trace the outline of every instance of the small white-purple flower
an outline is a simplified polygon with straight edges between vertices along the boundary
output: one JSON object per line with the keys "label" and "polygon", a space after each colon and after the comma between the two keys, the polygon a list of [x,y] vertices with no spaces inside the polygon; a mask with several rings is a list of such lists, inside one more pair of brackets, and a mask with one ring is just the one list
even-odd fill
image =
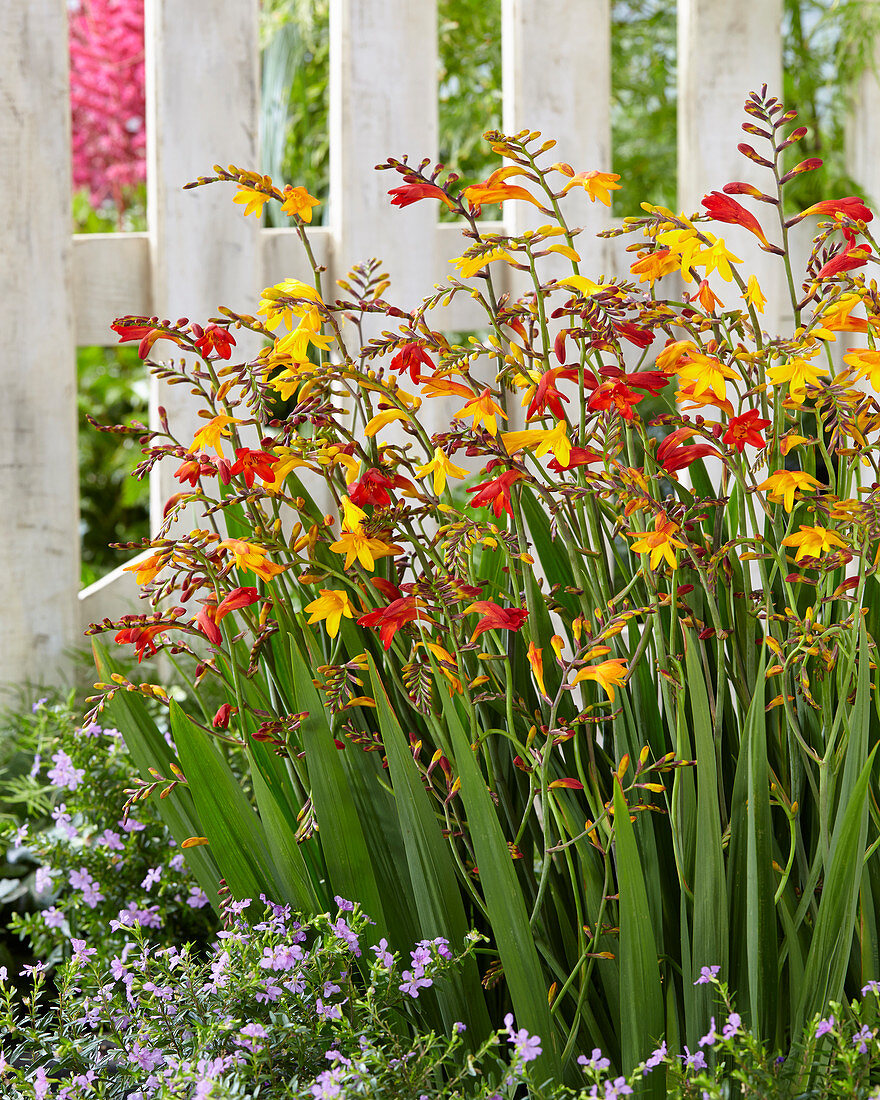
{"label": "small white-purple flower", "polygon": [[393,969],[394,961],[392,954],[387,950],[388,944],[386,939],[382,938],[378,945],[374,945],[371,950],[376,953],[377,959],[377,963],[388,970]]}
{"label": "small white-purple flower", "polygon": [[85,776],[85,769],[78,769],[74,767],[72,759],[66,752],[60,750],[51,756],[54,766],[47,773],[47,779],[54,786],[72,791],[77,789]]}
{"label": "small white-purple flower", "polygon": [[682,1058],[682,1061],[688,1070],[701,1070],[707,1068],[707,1063],[703,1052],[699,1050],[692,1054],[687,1046],[684,1046],[685,1054]]}
{"label": "small white-purple flower", "polygon": [[654,1050],[645,1062],[645,1071],[651,1071],[662,1063],[667,1055],[667,1046],[665,1041],[662,1041],[659,1047]]}
{"label": "small white-purple flower", "polygon": [[832,1031],[836,1024],[835,1016],[831,1015],[825,1019],[821,1019],[817,1025],[815,1035],[817,1039],[822,1037]]}
{"label": "small white-purple flower", "polygon": [[589,1059],[584,1055],[579,1056],[577,1060],[585,1071],[589,1069],[599,1072],[606,1070],[610,1065],[610,1060],[602,1055],[602,1051],[598,1048],[594,1048]]}
{"label": "small white-purple flower", "polygon": [[699,976],[693,984],[695,985],[702,984],[707,984],[712,982],[720,971],[720,965],[702,966]]}
{"label": "small white-purple flower", "polygon": [[710,1019],[710,1028],[707,1034],[700,1038],[699,1045],[701,1048],[715,1043],[718,1037],[715,1027],[715,1018],[713,1015]]}
{"label": "small white-purple flower", "polygon": [[730,1039],[739,1032],[741,1025],[741,1016],[737,1013],[731,1013],[722,1031],[722,1038],[726,1040]]}
{"label": "small white-purple flower", "polygon": [[859,1031],[852,1037],[852,1045],[857,1047],[859,1053],[867,1053],[868,1048],[867,1044],[874,1036],[874,1032],[867,1025],[863,1025]]}
{"label": "small white-purple flower", "polygon": [[514,1032],[513,1027],[514,1019],[512,1014],[508,1013],[505,1017],[504,1021],[508,1034],[510,1044],[514,1046],[515,1052],[519,1060],[523,1063],[535,1060],[542,1053],[541,1040],[539,1036],[531,1036],[525,1028]]}

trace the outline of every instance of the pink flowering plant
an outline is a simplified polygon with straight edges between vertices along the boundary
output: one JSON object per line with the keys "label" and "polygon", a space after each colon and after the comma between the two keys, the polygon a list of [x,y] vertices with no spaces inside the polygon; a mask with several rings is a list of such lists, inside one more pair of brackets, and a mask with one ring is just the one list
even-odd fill
{"label": "pink flowering plant", "polygon": [[[879,629],[880,406],[867,388],[880,380],[880,294],[865,272],[878,259],[870,209],[852,195],[790,211],[785,187],[817,165],[810,158],[784,172],[781,159],[806,133],[766,89],[748,96],[741,153],[765,172],[767,189],[732,180],[689,214],[651,205],[605,236],[632,235],[630,271],[618,278],[589,271],[590,247],[576,224],[580,202],[610,203],[615,175],[566,163],[538,133],[486,135],[504,165],[483,182],[463,187],[439,166],[390,158],[392,204],[438,203],[460,220],[465,244],[454,271],[412,311],[396,306],[378,260],[362,264],[331,290],[309,244],[315,199],[304,189],[231,166],[192,184],[229,183],[245,217],[275,202],[290,218],[314,277],[264,288],[255,315],[224,309],[198,321],[126,316],[112,326],[162,378],[196,393],[203,422],[192,438],[132,426],[145,451],[139,474],[171,461],[179,489],[167,503],[165,523],[130,566],[153,610],[93,626],[145,658],[163,651],[189,668],[194,707],[186,714],[157,683],[137,683],[96,643],[100,680],[93,706],[125,733],[143,795],[162,792],[161,809],[207,895],[271,896],[309,915],[327,910],[332,894],[358,898],[392,948],[442,934],[457,950],[472,926],[489,940],[423,1006],[436,1032],[459,1020],[481,1038],[509,1014],[541,1043],[535,1076],[560,1082],[595,1048],[624,1079],[666,1040],[671,1058],[696,1049],[714,1002],[700,969],[717,964],[746,1025],[768,1048],[786,1051],[827,1003],[853,997],[877,971],[880,819],[873,768],[880,727],[871,672]],[[776,324],[757,276],[716,231],[730,225],[780,270],[794,324]],[[443,331],[443,306],[461,296],[483,307],[485,334],[454,341]],[[540,212],[539,228],[513,235],[481,222],[484,206],[521,203]],[[808,214],[820,220],[805,270],[796,271],[790,243]],[[173,754],[147,708],[167,703]],[[661,1072],[638,1084],[643,1096],[665,1096]],[[263,345],[253,356],[238,354],[243,335]],[[204,699],[206,682],[222,692],[219,708]],[[150,358],[163,340],[177,359]]]}

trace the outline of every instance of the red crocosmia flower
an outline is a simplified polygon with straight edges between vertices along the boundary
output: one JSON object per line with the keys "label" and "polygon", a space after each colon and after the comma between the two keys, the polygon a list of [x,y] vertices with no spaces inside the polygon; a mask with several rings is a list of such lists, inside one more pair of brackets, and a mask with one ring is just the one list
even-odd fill
{"label": "red crocosmia flower", "polygon": [[850,270],[856,269],[866,265],[872,249],[865,243],[858,246],[844,249],[835,254],[817,273],[817,279],[826,279]]}
{"label": "red crocosmia flower", "polygon": [[583,784],[578,780],[572,777],[568,777],[551,781],[548,785],[549,789],[558,788],[563,788],[577,790],[584,790]]}
{"label": "red crocosmia flower", "polygon": [[[823,200],[806,209],[792,221],[798,221],[809,215],[821,215],[832,217],[839,214],[845,217],[867,223],[873,220],[873,213],[860,198],[853,196],[832,200]],[[851,248],[855,243],[855,232],[852,228],[841,227],[848,244]]]}
{"label": "red crocosmia flower", "polygon": [[162,330],[149,323],[144,324],[140,318],[119,318],[110,326],[112,330],[119,334],[119,343],[139,340],[138,354],[140,358],[145,359],[154,343],[159,339],[167,339],[179,345],[181,342],[179,338]]}
{"label": "red crocosmia flower", "polygon": [[451,210],[456,208],[453,203],[439,186],[418,181],[411,181],[391,190],[387,193],[392,196],[391,204],[402,208],[410,205],[425,198],[436,198],[445,203]]}
{"label": "red crocosmia flower", "polygon": [[229,612],[251,605],[261,598],[257,588],[248,586],[249,587],[239,587],[230,591],[221,601],[217,608],[216,622],[218,622]]}
{"label": "red crocosmia flower", "polygon": [[478,622],[471,636],[471,643],[484,633],[491,629],[520,630],[528,615],[528,610],[519,608],[503,608],[495,602],[487,600],[481,600],[473,603],[466,608],[464,614],[478,612],[483,616]]}
{"label": "red crocosmia flower", "polygon": [[[214,324],[208,324],[202,331],[202,335],[195,340],[195,345],[199,348],[203,355],[207,357],[212,349],[216,351],[219,358],[226,360],[231,358],[231,348],[237,343],[227,328]],[[197,326],[192,326],[197,335]]]}
{"label": "red crocosmia flower", "polygon": [[227,730],[233,709],[230,704],[226,703],[219,707],[212,720],[212,728]]}
{"label": "red crocosmia flower", "polygon": [[387,507],[391,502],[389,491],[394,487],[394,483],[379,470],[371,467],[363,474],[361,478],[350,485],[348,493],[351,502],[361,508],[366,504],[381,507]]}
{"label": "red crocosmia flower", "polygon": [[433,373],[437,368],[421,345],[415,342],[409,342],[402,347],[392,359],[390,365],[391,369],[400,372],[407,372],[414,383],[418,383],[422,380],[419,369],[421,365],[425,366]]}
{"label": "red crocosmia flower", "polygon": [[713,220],[725,223],[739,225],[755,235],[760,241],[763,250],[778,253],[782,251],[768,241],[758,220],[741,204],[724,193],[717,191],[712,191],[700,201]]}
{"label": "red crocosmia flower", "polygon": [[537,385],[535,394],[528,408],[526,420],[529,420],[543,413],[547,407],[558,421],[564,418],[564,412],[561,401],[568,403],[568,398],[558,392],[557,381],[561,379],[572,381],[578,381],[579,372],[577,367],[556,367],[549,370],[543,375]]}
{"label": "red crocosmia flower", "polygon": [[593,411],[605,411],[614,408],[622,418],[630,421],[634,419],[633,406],[643,400],[644,396],[627,387],[624,382],[618,380],[603,383],[594,390],[588,401],[588,408]]}
{"label": "red crocosmia flower", "polygon": [[252,587],[239,587],[227,594],[218,606],[212,598],[206,601],[195,617],[196,624],[212,644],[219,646],[222,642],[222,635],[219,629],[219,624],[226,615],[232,611],[252,604],[261,598],[258,591]]}
{"label": "red crocosmia flower", "polygon": [[417,621],[436,625],[425,611],[425,604],[415,596],[408,596],[396,600],[384,608],[377,609],[362,616],[357,620],[358,624],[374,630],[378,628],[380,638],[386,651],[390,648],[395,634],[405,624]]}
{"label": "red crocosmia flower", "polygon": [[158,623],[148,625],[123,628],[115,635],[114,640],[119,644],[134,644],[139,664],[147,652],[151,655],[156,655],[157,651],[154,639],[159,634],[168,629],[170,624],[166,623]]}
{"label": "red crocosmia flower", "polygon": [[684,427],[673,432],[662,441],[657,449],[656,456],[658,462],[670,473],[685,468],[698,458],[708,456],[718,456],[718,450],[707,444],[683,445],[686,440],[695,434],[695,429]]}
{"label": "red crocosmia flower", "polygon": [[648,347],[653,343],[654,337],[653,333],[630,322],[621,322],[612,324],[616,333],[638,347],[643,349]]}
{"label": "red crocosmia flower", "polygon": [[567,464],[564,465],[555,457],[548,462],[548,468],[558,473],[595,462],[602,461],[602,455],[599,453],[589,448],[582,448],[572,445]]}
{"label": "red crocosmia flower", "polygon": [[272,467],[279,461],[277,457],[261,450],[255,450],[247,448],[237,448],[236,453],[236,462],[230,467],[230,475],[242,475],[247,487],[251,488],[254,484],[255,476],[259,476],[265,483],[274,482],[275,476]]}
{"label": "red crocosmia flower", "polygon": [[188,481],[194,488],[200,477],[214,476],[217,471],[212,461],[206,456],[202,455],[189,456],[173,474],[180,482]]}
{"label": "red crocosmia flower", "polygon": [[496,518],[500,518],[502,510],[512,517],[512,511],[510,505],[510,487],[524,476],[519,470],[508,470],[497,477],[467,490],[467,492],[476,494],[469,505],[474,508],[491,506]]}
{"label": "red crocosmia flower", "polygon": [[727,429],[722,437],[722,441],[729,446],[735,447],[741,454],[746,444],[759,448],[766,446],[766,442],[761,435],[760,432],[771,424],[771,421],[760,417],[757,410],[751,409],[745,413],[731,418],[728,423]]}
{"label": "red crocosmia flower", "polygon": [[671,381],[670,376],[662,371],[642,371],[621,375],[622,380],[629,386],[636,389],[643,389],[655,396]]}
{"label": "red crocosmia flower", "polygon": [[403,594],[396,584],[384,578],[374,576],[370,578],[372,584],[387,600],[392,601],[403,598]]}

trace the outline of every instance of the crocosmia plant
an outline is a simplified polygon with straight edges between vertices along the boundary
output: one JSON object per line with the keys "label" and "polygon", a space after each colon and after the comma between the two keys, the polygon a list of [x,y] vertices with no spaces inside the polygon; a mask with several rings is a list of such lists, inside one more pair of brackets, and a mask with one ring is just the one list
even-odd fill
{"label": "crocosmia plant", "polygon": [[[246,217],[277,201],[289,215],[315,272],[313,284],[290,279],[264,290],[255,317],[222,310],[199,323],[126,316],[113,326],[146,357],[164,340],[179,358],[149,369],[198,393],[205,422],[192,439],[161,430],[144,434],[143,477],[161,460],[174,464],[180,486],[161,529],[132,567],[154,611],[94,626],[143,657],[161,651],[192,660],[193,710],[169,702],[172,757],[145,696],[168,700],[161,686],[128,682],[100,644],[97,709],[108,709],[142,771],[136,799],[161,788],[165,815],[207,893],[219,903],[262,894],[307,913],[330,911],[334,894],[357,899],[395,949],[441,935],[459,949],[471,927],[488,937],[484,950],[422,998],[438,1029],[462,1021],[476,1042],[507,1016],[541,1042],[535,1077],[563,1079],[599,1049],[613,1074],[632,1072],[665,1042],[671,1058],[695,1050],[716,1007],[709,972],[732,992],[742,1024],[774,1050],[785,1050],[820,1010],[880,978],[880,810],[872,767],[880,728],[874,679],[880,612],[876,575],[880,558],[878,289],[865,278],[877,256],[869,208],[852,196],[787,211],[784,187],[815,160],[782,172],[782,153],[806,133],[765,89],[748,97],[743,155],[765,172],[766,188],[729,181],[688,215],[652,205],[607,234],[631,236],[629,273],[599,277],[576,223],[586,201],[609,204],[618,177],[553,159],[553,143],[532,132],[485,135],[504,167],[467,188],[427,164],[389,159],[394,205],[440,202],[462,220],[464,247],[449,276],[412,312],[398,308],[377,261],[356,268],[334,287],[325,286],[309,245],[312,197],[233,166],[189,186],[229,181]],[[786,332],[767,331],[764,287],[722,237],[731,225],[791,291]],[[530,203],[545,222],[521,235],[485,234],[478,219],[484,206]],[[444,334],[443,306],[463,294],[484,308],[485,328],[457,343]],[[809,214],[818,230],[805,270],[793,271],[789,243]],[[661,1070],[642,1078],[643,1095],[666,1096]],[[263,341],[255,357],[239,359],[244,329]],[[191,532],[176,518],[185,509],[204,518]],[[809,1064],[790,1057],[791,1072],[808,1076]]]}

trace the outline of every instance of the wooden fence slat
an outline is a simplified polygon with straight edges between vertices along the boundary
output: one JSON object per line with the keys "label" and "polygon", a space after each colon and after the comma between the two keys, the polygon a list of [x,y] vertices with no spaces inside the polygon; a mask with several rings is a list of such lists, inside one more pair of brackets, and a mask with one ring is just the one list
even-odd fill
{"label": "wooden fence slat", "polygon": [[116,317],[127,314],[152,316],[149,236],[145,233],[74,234],[73,241],[73,300],[76,342],[78,346],[109,346],[116,343],[118,338],[109,327]]}
{"label": "wooden fence slat", "polygon": [[[233,204],[233,184],[217,184],[194,191],[182,191],[183,184],[200,176],[209,176],[214,163],[258,169],[258,99],[259,95],[258,0],[147,0],[145,15],[147,102],[148,208],[153,307],[157,315],[175,320],[182,315],[203,324],[222,304],[244,314],[256,311],[260,285],[259,218],[243,216],[241,207]],[[152,404],[167,408],[173,432],[187,445],[199,423],[188,386],[153,385]],[[173,478],[173,463],[164,462],[151,480],[151,518],[155,529],[166,500],[181,487]],[[238,354],[253,354],[257,345],[238,332]],[[155,356],[170,357],[172,345],[156,344]]]}
{"label": "wooden fence slat", "polygon": [[2,456],[0,460],[0,504],[4,527],[0,545],[0,694],[25,682],[46,683],[70,674],[63,650],[77,639],[76,596],[79,578],[78,491],[74,327],[72,303],[69,295],[71,251],[70,121],[66,10],[63,0],[4,0],[0,42],[0,322],[5,350],[0,366],[4,403]]}

